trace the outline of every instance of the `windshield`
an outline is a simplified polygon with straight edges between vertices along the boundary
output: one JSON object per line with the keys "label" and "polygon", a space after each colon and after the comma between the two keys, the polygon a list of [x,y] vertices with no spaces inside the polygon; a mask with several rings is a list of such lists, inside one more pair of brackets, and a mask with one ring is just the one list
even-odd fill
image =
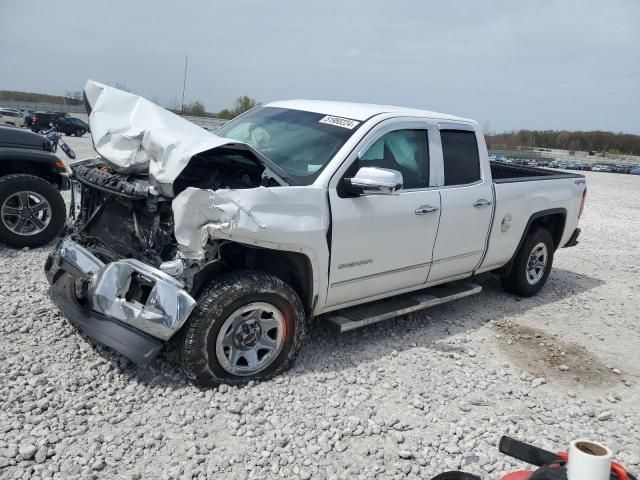
{"label": "windshield", "polygon": [[355,131],[361,123],[353,120],[311,112],[273,107],[259,107],[236,119],[231,121],[214,132],[217,135],[246,143],[262,154],[291,176],[301,185],[310,185],[315,180],[322,170]]}

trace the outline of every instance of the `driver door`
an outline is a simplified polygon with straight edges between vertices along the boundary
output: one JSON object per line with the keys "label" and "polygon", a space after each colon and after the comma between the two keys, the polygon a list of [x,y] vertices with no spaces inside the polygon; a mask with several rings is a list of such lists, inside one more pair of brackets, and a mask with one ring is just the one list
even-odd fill
{"label": "driver door", "polygon": [[[352,154],[330,182],[329,194],[332,216],[330,272],[326,307],[333,309],[377,296],[381,297],[425,283],[429,273],[440,214],[440,193],[432,187],[429,157],[430,126],[422,120],[405,120],[400,125],[396,119],[392,124],[383,122],[365,137],[357,149],[358,153]],[[396,194],[355,196],[346,189],[344,179],[354,177],[361,167],[375,167],[399,171],[403,178],[403,188]]]}

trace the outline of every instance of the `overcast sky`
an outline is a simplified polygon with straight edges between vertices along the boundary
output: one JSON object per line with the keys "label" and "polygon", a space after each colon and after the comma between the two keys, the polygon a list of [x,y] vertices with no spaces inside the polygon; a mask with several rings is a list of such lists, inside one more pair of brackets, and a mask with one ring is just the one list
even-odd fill
{"label": "overcast sky", "polygon": [[0,0],[0,88],[56,94],[81,89],[88,78],[112,84],[119,83],[140,94],[165,105],[180,101],[185,54],[189,54],[186,101],[202,100],[210,112],[230,106],[236,97],[247,94],[263,102],[280,99],[303,98],[358,101],[416,107],[471,117],[497,131],[525,128],[540,129],[599,129],[640,134],[640,0],[495,0],[428,1],[424,0],[285,0],[180,1],[176,0],[54,0]]}

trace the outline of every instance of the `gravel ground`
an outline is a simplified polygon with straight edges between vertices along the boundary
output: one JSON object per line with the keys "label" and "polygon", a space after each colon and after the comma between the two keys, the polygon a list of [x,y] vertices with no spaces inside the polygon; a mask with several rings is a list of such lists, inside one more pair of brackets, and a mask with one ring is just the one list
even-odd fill
{"label": "gravel ground", "polygon": [[[41,267],[52,245],[26,252],[0,248],[0,478],[329,478],[428,478],[444,470],[462,468],[490,479],[523,464],[499,455],[496,443],[504,433],[552,450],[562,449],[581,435],[609,444],[620,461],[640,473],[640,332],[638,326],[640,303],[640,177],[587,172],[590,193],[580,246],[558,252],[555,266],[545,290],[535,298],[519,300],[503,292],[491,274],[479,278],[483,294],[340,336],[320,325],[313,326],[294,370],[269,382],[244,387],[201,391],[186,383],[177,365],[175,351],[166,352],[150,366],[142,369],[78,334],[53,307],[46,295],[47,284]],[[82,159],[91,149],[88,138],[68,140]]]}

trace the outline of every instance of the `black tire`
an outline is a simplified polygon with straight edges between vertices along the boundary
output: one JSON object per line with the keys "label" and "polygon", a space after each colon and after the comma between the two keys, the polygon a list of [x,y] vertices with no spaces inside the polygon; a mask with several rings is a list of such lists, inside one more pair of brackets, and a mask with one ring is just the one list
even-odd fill
{"label": "black tire", "polygon": [[32,235],[21,235],[13,232],[7,227],[0,211],[0,242],[13,247],[36,247],[47,243],[57,236],[63,228],[66,216],[66,207],[64,201],[57,188],[47,181],[39,177],[25,174],[14,174],[0,178],[0,209],[8,198],[21,191],[32,191],[42,196],[49,204],[51,208],[51,215],[48,225],[41,231]]}
{"label": "black tire", "polygon": [[85,133],[84,130],[80,129],[78,129],[73,133],[78,137],[82,137],[84,134]]}
{"label": "black tire", "polygon": [[[554,253],[555,249],[553,239],[549,231],[544,228],[539,228],[528,233],[523,243],[514,260],[513,265],[509,274],[501,276],[501,282],[504,289],[508,292],[524,297],[530,297],[535,295],[544,287],[552,268]],[[543,243],[546,249],[547,258],[545,266],[541,276],[538,280],[533,283],[529,280],[529,259],[535,248],[536,248]]]}
{"label": "black tire", "polygon": [[[184,328],[179,343],[182,367],[188,379],[199,387],[210,387],[223,383],[233,385],[239,385],[254,380],[266,380],[283,372],[290,367],[301,348],[305,332],[305,312],[301,301],[293,289],[280,279],[270,274],[252,271],[238,271],[224,274],[210,282],[199,295],[198,304]],[[251,375],[235,375],[224,369],[216,355],[216,340],[223,325],[229,316],[238,309],[254,302],[265,302],[277,308],[284,318],[283,344],[279,354],[262,370]]]}

